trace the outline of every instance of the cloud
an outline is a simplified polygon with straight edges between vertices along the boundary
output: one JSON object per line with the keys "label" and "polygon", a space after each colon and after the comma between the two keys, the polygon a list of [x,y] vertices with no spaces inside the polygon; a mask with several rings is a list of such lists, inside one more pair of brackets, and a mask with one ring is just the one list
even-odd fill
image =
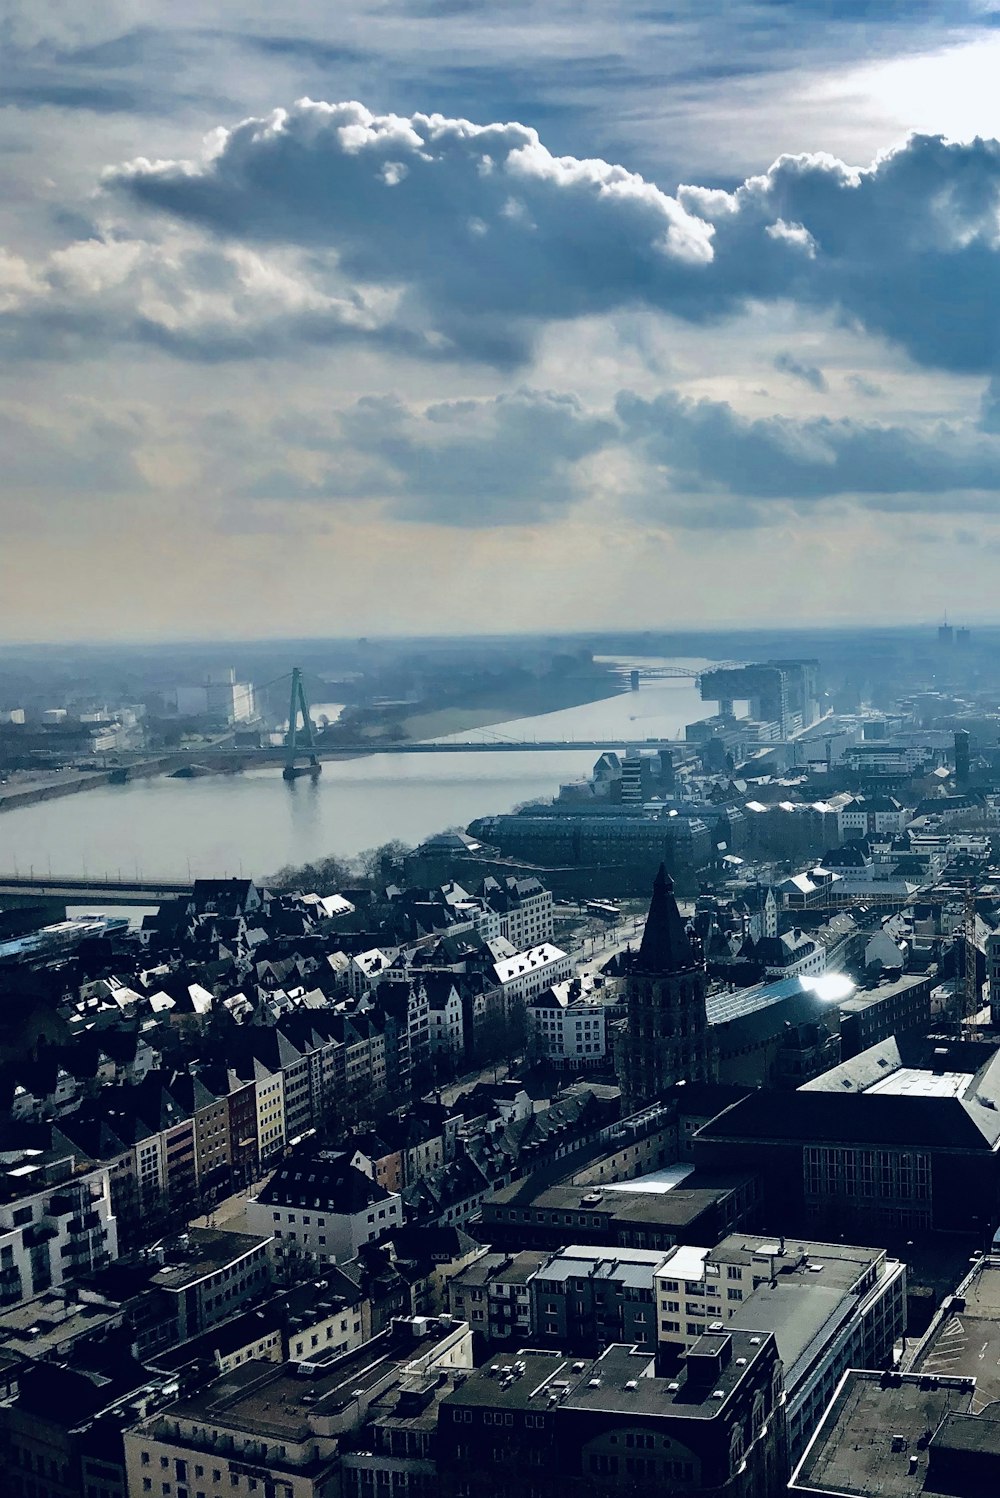
{"label": "cloud", "polygon": [[847,322],[894,342],[918,363],[959,372],[988,372],[1000,366],[1000,256],[996,224],[1000,203],[1000,144],[983,140],[963,145],[917,136],[861,171],[826,155],[786,156],[733,192],[687,185],[672,194],[634,172],[602,160],[552,155],[534,130],[516,123],[483,125],[436,115],[375,115],[358,103],[326,104],[307,101],[216,133],[200,160],[134,161],[105,174],[108,192],[219,237],[270,249],[292,246],[332,260],[356,284],[396,287],[410,311],[456,351],[498,363],[526,356],[540,324],[642,305],[697,323],[718,320],[758,300],[834,310]]}
{"label": "cloud", "polygon": [[817,366],[805,364],[788,352],[781,352],[773,360],[775,369],[806,384],[818,392],[824,392],[828,389],[826,379],[823,373]]}
{"label": "cloud", "polygon": [[249,499],[381,500],[398,519],[469,528],[530,524],[549,519],[571,507],[582,495],[576,467],[618,436],[615,419],[589,412],[574,397],[549,391],[522,389],[491,399],[438,402],[421,409],[392,396],[364,398],[326,418],[287,418],[274,424],[267,444],[272,452],[280,445],[285,461],[253,480],[243,492]]}
{"label": "cloud", "polygon": [[859,497],[877,508],[919,508],[919,496],[955,494],[955,508],[995,508],[1000,490],[1000,444],[974,429],[941,423],[927,432],[899,426],[869,424],[826,418],[797,421],[783,417],[751,420],[736,413],[728,403],[708,400],[690,401],[669,392],[649,401],[623,392],[615,407],[628,437],[663,474],[666,487],[707,496],[734,494],[757,500],[815,502],[841,496]]}
{"label": "cloud", "polygon": [[420,329],[408,328],[392,297],[345,288],[297,253],[273,252],[263,257],[257,249],[234,242],[223,246],[186,233],[154,241],[127,234],[103,234],[96,228],[90,237],[79,239],[34,264],[0,250],[0,344],[10,356],[56,359],[100,358],[116,345],[151,347],[181,359],[209,362],[300,354],[304,349],[363,341],[388,349],[435,358],[438,352]]}
{"label": "cloud", "polygon": [[868,398],[875,398],[881,396],[884,392],[880,385],[866,377],[856,373],[847,376],[847,383],[851,389],[861,396]]}

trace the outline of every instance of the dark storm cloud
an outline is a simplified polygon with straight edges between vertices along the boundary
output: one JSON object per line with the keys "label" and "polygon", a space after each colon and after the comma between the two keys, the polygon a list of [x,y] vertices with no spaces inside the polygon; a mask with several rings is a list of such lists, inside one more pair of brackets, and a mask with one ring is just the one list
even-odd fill
{"label": "dark storm cloud", "polygon": [[134,162],[108,173],[107,186],[133,202],[218,235],[262,246],[293,246],[335,256],[340,269],[358,282],[400,286],[424,312],[432,329],[467,354],[491,359],[490,347],[477,348],[478,332],[503,319],[515,342],[530,343],[530,329],[549,321],[637,306],[655,308],[694,323],[720,319],[756,299],[833,310],[849,324],[890,339],[921,364],[955,371],[987,373],[1000,366],[1000,146],[993,140],[951,145],[936,137],[917,137],[860,171],[823,155],[784,157],[732,194],[689,185],[669,194],[637,174],[604,161],[552,156],[533,130],[515,123],[480,126],[438,116],[375,116],[357,103],[330,105],[302,101],[287,111],[248,121],[221,136],[215,153],[200,162]]}

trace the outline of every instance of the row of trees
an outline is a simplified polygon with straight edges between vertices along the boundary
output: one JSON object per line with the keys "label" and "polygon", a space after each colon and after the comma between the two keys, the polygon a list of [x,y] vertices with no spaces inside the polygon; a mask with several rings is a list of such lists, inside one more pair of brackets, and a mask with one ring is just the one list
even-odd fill
{"label": "row of trees", "polygon": [[392,870],[412,848],[396,838],[383,844],[363,851],[354,857],[333,856],[296,866],[285,865],[266,881],[268,887],[275,890],[300,891],[326,896],[348,888],[380,888],[391,881]]}

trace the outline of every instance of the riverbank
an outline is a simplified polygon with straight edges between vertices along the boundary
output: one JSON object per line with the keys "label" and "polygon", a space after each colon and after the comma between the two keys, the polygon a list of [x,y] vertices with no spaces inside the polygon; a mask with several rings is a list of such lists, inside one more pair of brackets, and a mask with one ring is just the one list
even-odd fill
{"label": "riverbank", "polygon": [[[0,813],[27,807],[47,801],[73,795],[115,783],[122,776],[120,767],[88,771],[56,771],[44,777],[29,775],[20,781],[15,779],[0,787]],[[128,779],[155,777],[182,763],[183,759],[175,754],[139,762],[128,766]]]}

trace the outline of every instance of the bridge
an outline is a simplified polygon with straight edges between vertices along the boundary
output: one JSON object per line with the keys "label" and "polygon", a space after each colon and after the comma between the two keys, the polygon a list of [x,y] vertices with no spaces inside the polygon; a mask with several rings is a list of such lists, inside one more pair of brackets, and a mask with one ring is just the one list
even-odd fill
{"label": "bridge", "polygon": [[[373,755],[418,755],[588,751],[600,753],[609,750],[622,751],[629,745],[652,750],[688,747],[681,740],[631,738],[618,735],[586,740],[508,740],[499,737],[485,741],[459,742],[387,742],[372,741],[349,746],[323,747],[322,738],[316,742],[315,753],[319,760],[344,760]],[[209,767],[234,768],[285,762],[288,751],[280,745],[261,749],[219,747],[191,750],[191,764]]]}
{"label": "bridge", "polygon": [[50,898],[73,904],[95,903],[144,906],[157,904],[170,899],[191,894],[192,884],[159,880],[151,882],[135,879],[64,876],[47,873],[43,878],[30,871],[28,875],[14,874],[0,874],[0,897],[7,897],[17,904],[18,897],[29,899]]}

